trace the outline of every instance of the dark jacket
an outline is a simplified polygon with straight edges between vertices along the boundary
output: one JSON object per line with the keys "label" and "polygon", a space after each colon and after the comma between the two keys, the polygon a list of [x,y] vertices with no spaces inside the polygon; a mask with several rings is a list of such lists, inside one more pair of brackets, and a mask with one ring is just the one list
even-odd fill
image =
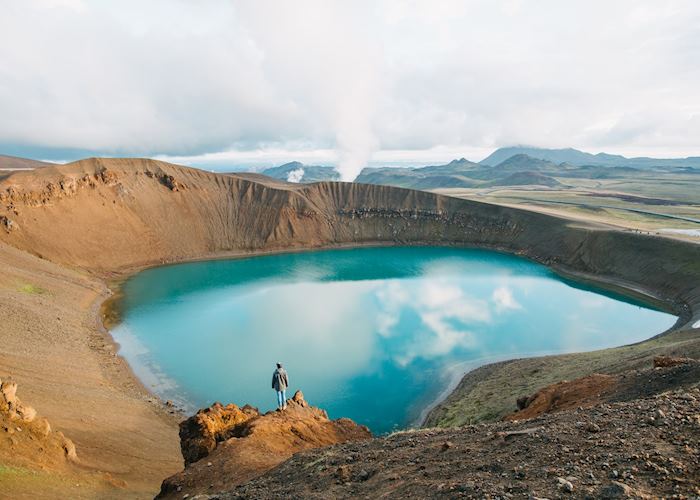
{"label": "dark jacket", "polygon": [[272,388],[278,391],[282,391],[286,390],[289,385],[287,372],[282,368],[278,368],[273,372],[272,381]]}

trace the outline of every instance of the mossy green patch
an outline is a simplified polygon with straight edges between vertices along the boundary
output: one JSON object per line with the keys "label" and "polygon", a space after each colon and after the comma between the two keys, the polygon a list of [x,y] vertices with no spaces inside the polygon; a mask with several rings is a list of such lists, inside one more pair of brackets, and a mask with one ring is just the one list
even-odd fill
{"label": "mossy green patch", "polygon": [[0,464],[0,478],[2,478],[31,475],[34,472],[22,467],[11,466],[3,464]]}
{"label": "mossy green patch", "polygon": [[24,283],[26,284],[22,284],[17,288],[22,292],[28,294],[43,294],[47,293],[47,290],[43,288],[33,284],[29,283]]}

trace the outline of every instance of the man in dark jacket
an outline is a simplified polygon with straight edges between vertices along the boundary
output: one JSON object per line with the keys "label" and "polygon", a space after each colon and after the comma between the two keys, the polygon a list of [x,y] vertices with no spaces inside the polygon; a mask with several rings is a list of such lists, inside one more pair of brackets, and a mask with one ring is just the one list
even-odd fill
{"label": "man in dark jacket", "polygon": [[277,393],[278,409],[287,409],[286,398],[286,390],[289,385],[287,372],[283,368],[281,363],[277,363],[277,367],[272,376],[272,387]]}

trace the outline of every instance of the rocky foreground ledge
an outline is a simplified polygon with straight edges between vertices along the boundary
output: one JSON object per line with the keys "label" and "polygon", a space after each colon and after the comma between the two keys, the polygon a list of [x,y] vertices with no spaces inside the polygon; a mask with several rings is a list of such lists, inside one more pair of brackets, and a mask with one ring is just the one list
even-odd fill
{"label": "rocky foreground ledge", "polygon": [[[185,460],[197,459],[184,472],[165,481],[162,496],[205,500],[260,499],[394,498],[584,498],[588,499],[611,498],[697,498],[700,494],[700,361],[684,358],[657,357],[653,367],[628,372],[612,379],[601,375],[555,384],[517,402],[520,408],[501,422],[463,426],[458,428],[409,430],[370,440],[368,431],[348,421],[338,421],[347,432],[341,435],[341,443],[318,450],[305,440],[313,434],[318,443],[334,433],[335,423],[327,420],[321,410],[307,407],[299,396],[287,414],[275,411],[261,417],[254,408],[214,405],[181,424]],[[283,461],[277,450],[299,439],[306,443],[292,457],[273,468],[272,461]],[[309,414],[319,418],[317,426],[307,425]],[[215,443],[220,429],[228,439]],[[291,446],[283,452],[289,457]]]}
{"label": "rocky foreground ledge", "polygon": [[647,499],[658,498],[697,498],[700,493],[700,389],[690,389],[625,403],[605,404],[591,408],[570,410],[524,421],[474,425],[455,429],[429,429],[403,432],[364,443],[335,446],[320,453],[312,451],[300,453],[272,471],[225,494],[204,497],[212,500],[294,498],[299,499],[356,498],[586,498],[590,499],[613,498]]}
{"label": "rocky foreground ledge", "polygon": [[192,498],[200,495],[205,498],[218,492],[229,490],[246,481],[259,476],[300,451],[341,443],[363,441],[372,438],[368,427],[358,425],[349,419],[330,420],[324,410],[309,405],[305,400],[301,391],[297,391],[292,399],[287,400],[287,409],[261,414],[257,409],[250,406],[239,407],[233,404],[223,406],[220,402],[200,411],[180,424],[181,449],[185,464],[185,470],[166,479],[157,498]]}

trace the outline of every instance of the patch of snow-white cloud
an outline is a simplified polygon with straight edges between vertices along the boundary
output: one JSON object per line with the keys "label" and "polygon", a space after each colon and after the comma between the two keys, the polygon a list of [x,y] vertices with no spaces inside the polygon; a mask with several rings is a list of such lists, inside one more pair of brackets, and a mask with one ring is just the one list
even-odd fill
{"label": "patch of snow-white cloud", "polygon": [[404,367],[418,357],[431,358],[447,354],[456,348],[472,346],[475,340],[470,328],[476,324],[490,322],[492,318],[488,302],[478,298],[467,295],[462,288],[448,279],[440,278],[428,279],[420,288],[408,287],[403,289],[399,283],[391,283],[375,291],[379,304],[379,313],[377,317],[377,329],[380,335],[390,338],[393,329],[399,322],[401,310],[410,309],[418,316],[421,324],[420,333],[395,354],[395,361]]}
{"label": "patch of snow-white cloud", "polygon": [[345,180],[352,179],[369,160],[388,160],[435,151],[478,159],[494,147],[523,143],[547,147],[575,146],[592,152],[605,151],[630,155],[670,156],[696,154],[700,129],[700,43],[700,4],[692,0],[542,1],[534,4],[513,0],[445,0],[436,3],[395,0],[357,2],[220,0],[195,3],[178,0],[92,2],[77,0],[0,0],[0,146],[26,149],[96,151],[104,154],[185,156],[196,158],[210,153],[251,154],[263,152],[329,151]]}
{"label": "patch of snow-white cloud", "polygon": [[513,295],[513,291],[509,287],[501,286],[496,288],[492,294],[492,299],[494,303],[496,310],[500,312],[508,310],[521,309],[522,307],[516,300]]}

